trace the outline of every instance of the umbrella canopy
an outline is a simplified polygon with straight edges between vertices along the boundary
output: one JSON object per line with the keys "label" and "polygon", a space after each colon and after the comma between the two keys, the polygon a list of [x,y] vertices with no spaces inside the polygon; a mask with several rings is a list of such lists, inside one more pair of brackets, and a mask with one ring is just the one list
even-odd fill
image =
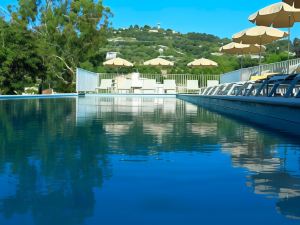
{"label": "umbrella canopy", "polygon": [[283,1],[290,5],[295,7],[296,8],[300,8],[300,1],[298,0],[285,0]]}
{"label": "umbrella canopy", "polygon": [[257,45],[244,44],[232,42],[222,47],[221,47],[219,51],[224,53],[231,54],[257,54],[261,52],[262,51],[263,53],[266,49],[266,47],[265,46],[261,46],[256,44]]}
{"label": "umbrella canopy", "polygon": [[[260,10],[249,17],[249,20],[257,25],[270,26],[276,27],[279,28],[289,28],[288,36],[289,34],[288,43],[288,60],[290,57],[289,53],[290,51],[290,33],[291,35],[290,29],[294,24],[296,22],[300,22],[300,9],[297,9],[284,2],[279,2],[266,7]],[[289,63],[287,63],[288,71],[289,74]]]}
{"label": "umbrella canopy", "polygon": [[286,28],[293,27],[293,26],[295,22],[300,22],[300,9],[297,9],[283,2],[279,2],[266,7],[256,12],[249,17],[249,21],[256,24],[256,25],[263,26],[272,26],[278,28]]}
{"label": "umbrella canopy", "polygon": [[203,58],[195,60],[194,61],[189,63],[188,66],[191,67],[217,67],[218,65],[219,64],[211,60]]}
{"label": "umbrella canopy", "polygon": [[[260,53],[265,52],[266,48],[266,47],[262,45],[244,44],[232,42],[220,48],[220,52],[226,53],[229,54],[243,55],[246,54],[256,54]],[[241,68],[243,68],[243,59],[241,56]]]}
{"label": "umbrella canopy", "polygon": [[235,34],[233,37],[234,42],[236,42],[246,44],[260,44],[260,45],[272,43],[272,42],[283,38],[288,36],[288,33],[282,31],[275,28],[262,26],[256,26],[258,27],[253,27]]}
{"label": "umbrella canopy", "polygon": [[103,63],[104,66],[122,67],[133,67],[133,64],[130,62],[124,59],[120,58],[116,58],[109,60]]}
{"label": "umbrella canopy", "polygon": [[160,58],[154,58],[156,59],[152,59],[148,61],[144,62],[144,65],[149,66],[174,66],[174,63],[170,61]]}

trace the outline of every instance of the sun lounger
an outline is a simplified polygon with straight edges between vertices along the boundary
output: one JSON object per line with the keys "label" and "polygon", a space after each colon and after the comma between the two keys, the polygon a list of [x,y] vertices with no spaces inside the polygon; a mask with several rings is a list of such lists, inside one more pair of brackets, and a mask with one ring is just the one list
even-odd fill
{"label": "sun lounger", "polygon": [[145,94],[154,94],[156,93],[157,83],[156,85],[156,80],[152,79],[154,80],[143,80],[142,91]]}
{"label": "sun lounger", "polygon": [[208,80],[207,83],[207,87],[211,87],[219,85],[219,81],[217,80]]}
{"label": "sun lounger", "polygon": [[107,92],[111,91],[113,84],[113,83],[112,79],[102,79],[100,85],[100,87],[97,87],[96,90],[99,91],[97,90],[102,91],[107,91]]}
{"label": "sun lounger", "polygon": [[140,74],[138,73],[133,73],[131,76],[132,83],[131,86],[132,90],[134,94],[141,94],[141,89],[143,85],[143,81],[144,80],[140,79]]}
{"label": "sun lounger", "polygon": [[198,80],[187,80],[187,84],[186,89],[187,89],[187,93],[194,92],[199,92],[200,90],[198,82]]}
{"label": "sun lounger", "polygon": [[164,80],[164,84],[163,86],[165,93],[170,94],[176,94],[176,84],[175,80]]}
{"label": "sun lounger", "polygon": [[121,79],[123,80],[119,80],[117,86],[118,93],[125,94],[126,94],[130,93],[131,89],[132,81],[128,79]]}

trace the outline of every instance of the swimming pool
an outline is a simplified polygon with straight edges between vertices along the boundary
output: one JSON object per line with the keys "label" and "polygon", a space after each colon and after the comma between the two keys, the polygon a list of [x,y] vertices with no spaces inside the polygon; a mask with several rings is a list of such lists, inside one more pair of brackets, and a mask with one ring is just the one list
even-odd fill
{"label": "swimming pool", "polygon": [[92,225],[96,224],[113,225],[127,224],[160,225],[194,225],[205,224],[216,225],[223,224],[238,225],[269,224],[276,225],[300,223],[300,140],[290,138],[219,115],[173,97],[137,96],[87,96],[63,98],[11,100],[0,101],[0,224],[54,225]]}

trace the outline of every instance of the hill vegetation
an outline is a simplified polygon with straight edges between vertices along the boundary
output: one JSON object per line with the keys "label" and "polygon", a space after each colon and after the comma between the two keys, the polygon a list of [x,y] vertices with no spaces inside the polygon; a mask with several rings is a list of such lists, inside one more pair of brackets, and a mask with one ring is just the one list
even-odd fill
{"label": "hill vegetation", "polygon": [[[175,62],[175,66],[167,71],[170,73],[201,73],[220,74],[241,68],[241,63],[246,67],[258,65],[258,59],[253,59],[249,56],[244,56],[242,61],[240,57],[229,55],[223,55],[219,53],[219,48],[232,40],[225,38],[220,38],[213,35],[202,33],[192,33],[182,34],[169,29],[160,29],[152,28],[148,26],[140,27],[136,25],[125,29],[110,29],[108,35],[108,45],[102,50],[106,51],[118,52],[118,55],[136,64],[136,69],[142,72],[155,73],[159,73],[160,69],[141,66],[144,61],[157,57],[161,57]],[[268,46],[267,51],[264,55],[264,62],[269,63],[281,61],[287,59],[287,40],[282,40]],[[219,63],[219,67],[211,69],[202,69],[188,68],[186,65],[193,60],[202,57],[211,59]],[[101,67],[93,68],[99,72],[111,72],[113,69]],[[125,73],[127,69],[123,69]]]}

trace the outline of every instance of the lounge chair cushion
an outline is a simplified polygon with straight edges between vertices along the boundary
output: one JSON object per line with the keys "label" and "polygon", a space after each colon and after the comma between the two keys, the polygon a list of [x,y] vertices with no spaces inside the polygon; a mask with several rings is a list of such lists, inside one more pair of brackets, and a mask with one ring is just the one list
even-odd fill
{"label": "lounge chair cushion", "polygon": [[102,90],[106,90],[107,89],[112,88],[112,83],[113,85],[112,79],[102,79],[101,82],[100,87],[98,89]]}
{"label": "lounge chair cushion", "polygon": [[150,80],[143,80],[143,82],[142,89],[145,90],[156,90],[157,87],[156,80],[152,79]]}
{"label": "lounge chair cushion", "polygon": [[176,90],[176,84],[175,80],[164,80],[164,85],[163,86],[164,90]]}
{"label": "lounge chair cushion", "polygon": [[187,80],[187,89],[190,90],[198,90],[199,89],[198,80]]}

